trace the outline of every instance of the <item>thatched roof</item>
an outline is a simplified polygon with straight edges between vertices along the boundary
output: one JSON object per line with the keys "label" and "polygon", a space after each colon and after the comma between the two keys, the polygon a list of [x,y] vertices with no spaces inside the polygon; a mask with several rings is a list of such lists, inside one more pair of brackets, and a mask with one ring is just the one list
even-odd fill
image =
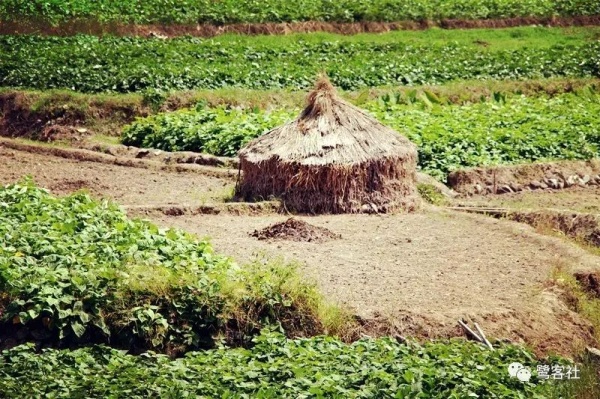
{"label": "thatched roof", "polygon": [[384,125],[361,109],[339,98],[334,88],[327,78],[320,78],[317,82],[314,90],[309,94],[306,108],[296,120],[274,129],[251,142],[238,155],[249,162],[258,163],[275,158],[280,162],[287,162],[313,166],[330,164],[341,165],[351,165],[389,157],[395,158],[414,155],[416,148],[414,144],[394,130]]}
{"label": "thatched roof", "polygon": [[415,145],[395,131],[385,126],[364,111],[339,98],[330,82],[325,78],[320,78],[307,100],[307,106],[298,118],[252,141],[239,152],[243,178],[237,188],[237,194],[248,200],[265,199],[272,197],[280,197],[288,208],[303,212],[324,213],[360,212],[366,210],[385,211],[401,208],[410,210],[415,208],[418,201],[415,185],[417,150]]}

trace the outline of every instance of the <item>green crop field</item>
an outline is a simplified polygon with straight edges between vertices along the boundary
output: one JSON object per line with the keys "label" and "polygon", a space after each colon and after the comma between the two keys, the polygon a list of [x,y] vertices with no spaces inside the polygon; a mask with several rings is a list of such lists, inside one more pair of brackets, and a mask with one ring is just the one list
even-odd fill
{"label": "green crop field", "polygon": [[364,339],[348,345],[332,338],[322,337],[289,341],[281,334],[265,331],[254,340],[253,349],[221,349],[187,354],[185,358],[174,360],[152,354],[135,357],[104,347],[65,351],[49,350],[37,355],[32,347],[20,347],[0,354],[0,389],[5,398],[44,397],[48,394],[56,398],[91,397],[98,398],[119,397],[126,391],[129,398],[167,397],[172,398],[199,397],[256,398],[291,397],[338,398],[466,398],[471,397],[494,398],[548,398],[551,392],[567,388],[566,383],[561,387],[554,381],[543,382],[535,378],[526,383],[510,377],[506,370],[506,363],[519,362],[535,370],[538,363],[530,352],[516,346],[502,345],[492,352],[477,344],[459,341],[429,343],[422,345],[415,343],[400,344],[392,339]]}
{"label": "green crop field", "polygon": [[180,38],[170,40],[81,36],[65,38],[30,36],[0,36],[0,86],[42,89],[64,88],[82,92],[135,92],[150,90],[214,89],[228,87],[259,89],[283,88],[304,89],[309,88],[319,72],[326,71],[334,84],[344,90],[381,86],[432,84],[468,79],[521,79],[565,76],[570,77],[600,77],[600,45],[596,39],[598,29],[513,28],[500,31],[489,30],[456,31],[396,32],[380,35],[365,34],[352,37],[318,34],[250,38],[241,36],[229,36],[212,39]]}
{"label": "green crop field", "polygon": [[123,144],[169,151],[191,151],[207,153],[220,156],[234,156],[240,148],[250,140],[275,127],[294,118],[294,114],[288,111],[262,112],[256,109],[252,110],[235,110],[224,108],[205,109],[201,106],[194,110],[184,110],[156,115],[139,120],[124,128],[122,140]]}
{"label": "green crop field", "polygon": [[[382,122],[405,135],[419,146],[419,166],[426,172],[443,180],[448,172],[465,167],[519,163],[546,160],[575,159],[587,159],[600,156],[600,96],[589,87],[576,94],[564,94],[552,98],[511,96],[507,98],[499,94],[493,100],[463,105],[446,105],[433,93],[412,91],[405,95],[387,95],[375,102],[369,102],[362,105]],[[300,110],[262,112],[257,110],[213,109],[199,107],[199,109],[160,114],[139,120],[125,127],[122,137],[123,144],[173,151],[194,151],[234,157],[243,144],[284,122],[295,118]]]}
{"label": "green crop field", "polygon": [[[600,362],[583,348],[600,347],[600,308],[596,241],[579,239],[598,236],[597,214],[556,213],[560,210],[596,212],[600,180],[600,28],[599,0],[0,0],[0,149],[0,398],[400,398],[597,399],[600,395]],[[416,144],[418,156],[418,182],[401,180],[413,175],[414,162],[400,169],[391,160],[413,162],[414,157],[390,139],[389,150],[375,144],[376,138],[347,113],[335,111],[329,88],[312,95],[318,131],[305,150],[286,138],[290,154],[310,154],[312,165],[351,142],[352,165],[366,165],[362,152],[377,148],[368,174],[341,166],[339,182],[333,172],[342,163],[335,157],[323,164],[329,176],[321,191],[340,190],[340,202],[357,184],[376,201],[405,184],[424,201],[412,214],[286,215],[276,213],[278,197],[269,192],[259,204],[238,199],[240,179],[248,179],[248,169],[232,170],[233,161],[179,151],[234,157],[246,143],[297,117],[317,77],[325,73],[341,96]],[[508,199],[519,204],[524,193],[530,205],[542,194],[549,205],[531,211],[533,232],[517,217],[494,221],[455,210],[485,212]],[[545,379],[538,366],[579,367],[580,380]],[[285,198],[299,181],[315,182],[311,171],[288,175],[279,210],[287,212]],[[348,122],[356,133],[337,142],[320,128]],[[510,376],[508,366],[517,361],[532,372],[529,380]],[[465,190],[448,178],[449,173],[472,166],[486,169],[464,172]],[[361,196],[357,210],[366,213],[388,211]],[[485,328],[491,343],[459,327],[458,322]],[[273,176],[257,173],[264,186],[272,185]],[[299,123],[299,136],[312,125]],[[314,183],[306,200],[313,201]]]}
{"label": "green crop field", "polygon": [[117,2],[110,0],[4,0],[0,5],[0,20],[16,20],[20,18],[44,20],[54,23],[80,18],[131,23],[210,23],[214,24],[309,21],[334,21],[339,22],[372,21],[430,20],[449,18],[460,19],[483,19],[538,16],[542,17],[592,15],[600,15],[600,4],[594,0],[573,0],[569,1],[549,0],[418,0],[410,2],[399,0],[302,0],[291,2],[280,0],[153,0],[146,1],[126,0]]}

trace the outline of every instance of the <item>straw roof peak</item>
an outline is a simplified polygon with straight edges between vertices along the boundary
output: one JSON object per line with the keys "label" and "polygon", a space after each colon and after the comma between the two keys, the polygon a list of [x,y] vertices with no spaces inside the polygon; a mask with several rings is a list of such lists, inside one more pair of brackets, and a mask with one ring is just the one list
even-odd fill
{"label": "straw roof peak", "polygon": [[312,118],[329,114],[333,111],[333,104],[338,98],[337,92],[335,88],[331,83],[326,75],[322,74],[317,80],[314,88],[307,97],[307,103],[306,107],[302,113],[299,119],[308,118]]}
{"label": "straw roof peak", "polygon": [[336,90],[326,74],[321,74],[315,83],[314,88],[312,92],[323,92],[332,94],[336,94]]}

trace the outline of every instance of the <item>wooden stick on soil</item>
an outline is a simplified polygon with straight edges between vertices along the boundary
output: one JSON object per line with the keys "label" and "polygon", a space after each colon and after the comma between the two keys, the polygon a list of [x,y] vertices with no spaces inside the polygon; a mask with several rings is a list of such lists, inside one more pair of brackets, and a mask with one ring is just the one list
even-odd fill
{"label": "wooden stick on soil", "polygon": [[481,343],[485,345],[485,344],[484,340],[466,325],[462,320],[458,320],[459,325],[470,335],[476,340]]}
{"label": "wooden stick on soil", "polygon": [[483,331],[477,323],[474,323],[474,325],[482,339],[483,339],[485,344],[489,347],[489,349],[493,351],[494,349],[490,342],[489,341],[486,337]]}

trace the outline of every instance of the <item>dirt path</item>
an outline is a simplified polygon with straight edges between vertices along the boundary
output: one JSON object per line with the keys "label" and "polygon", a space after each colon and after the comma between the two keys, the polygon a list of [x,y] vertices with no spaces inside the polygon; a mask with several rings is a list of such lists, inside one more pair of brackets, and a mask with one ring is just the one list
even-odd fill
{"label": "dirt path", "polygon": [[[210,236],[217,251],[231,256],[241,263],[249,261],[260,252],[300,262],[301,270],[316,281],[328,299],[346,306],[365,319],[373,320],[373,334],[393,331],[421,337],[442,337],[464,335],[457,327],[457,319],[464,318],[479,322],[490,336],[526,342],[541,351],[552,350],[568,354],[583,343],[591,343],[590,326],[569,309],[547,282],[553,269],[557,267],[586,270],[600,269],[599,258],[561,240],[540,235],[525,225],[478,216],[439,210],[430,210],[418,214],[373,216],[365,215],[336,215],[300,218],[316,226],[327,228],[342,237],[325,243],[277,241],[259,241],[248,233],[286,219],[287,215],[246,216],[224,215],[188,215],[172,217],[157,213],[150,217],[161,226],[182,228],[201,236]],[[79,161],[0,148],[0,184],[12,183],[25,175],[32,175],[38,184],[62,195],[86,187],[93,195],[113,198],[123,205],[192,204],[217,200],[233,186],[231,181],[194,173],[180,173]]]}

